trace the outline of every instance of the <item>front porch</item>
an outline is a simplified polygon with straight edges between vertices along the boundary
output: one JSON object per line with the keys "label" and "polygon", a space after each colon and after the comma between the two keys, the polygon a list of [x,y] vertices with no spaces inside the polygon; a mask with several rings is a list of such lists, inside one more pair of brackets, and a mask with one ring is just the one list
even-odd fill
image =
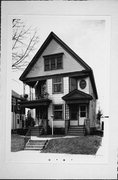
{"label": "front porch", "polygon": [[79,90],[75,89],[66,95],[61,98],[66,102],[65,109],[65,133],[68,134],[71,132],[73,134],[81,135],[85,135],[85,133],[89,133],[90,129],[90,120],[89,115],[90,101],[92,100],[92,96]]}

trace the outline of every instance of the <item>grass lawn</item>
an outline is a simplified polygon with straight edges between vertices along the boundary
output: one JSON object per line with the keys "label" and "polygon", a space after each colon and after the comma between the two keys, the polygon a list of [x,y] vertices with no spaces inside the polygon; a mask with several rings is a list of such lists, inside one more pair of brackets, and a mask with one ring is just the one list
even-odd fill
{"label": "grass lawn", "polygon": [[82,137],[78,136],[80,137],[70,137],[66,138],[52,139],[50,140],[47,146],[42,152],[43,153],[59,153],[76,154],[86,154],[95,155],[101,143],[102,138],[99,136],[80,136]]}
{"label": "grass lawn", "polygon": [[12,135],[11,136],[11,152],[14,152],[19,151],[24,149],[25,142],[24,137],[19,135],[14,134]]}
{"label": "grass lawn", "polygon": [[[70,137],[58,136],[54,136],[54,139],[49,140],[49,141],[45,149],[40,152],[45,153],[59,153],[76,154],[86,154],[95,155],[101,143],[102,137],[94,135],[92,136],[86,136]],[[11,152],[14,152],[19,151],[24,149],[25,141],[23,136],[17,135],[13,134],[15,135],[11,135]]]}

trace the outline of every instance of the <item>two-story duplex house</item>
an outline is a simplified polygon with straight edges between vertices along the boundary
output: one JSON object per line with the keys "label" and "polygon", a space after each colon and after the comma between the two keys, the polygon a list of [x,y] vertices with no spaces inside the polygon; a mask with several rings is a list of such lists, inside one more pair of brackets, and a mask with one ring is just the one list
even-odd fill
{"label": "two-story duplex house", "polygon": [[62,128],[66,134],[72,134],[83,133],[86,124],[89,128],[95,127],[96,115],[96,101],[98,97],[94,77],[92,69],[70,48],[55,34],[51,32],[43,44],[21,76],[20,79],[26,85],[30,86],[30,94],[34,88],[35,90],[35,100],[31,96],[29,101],[27,100],[21,103],[21,106],[32,109],[36,109],[36,120],[40,126],[42,122],[46,134],[48,127],[53,128]]}

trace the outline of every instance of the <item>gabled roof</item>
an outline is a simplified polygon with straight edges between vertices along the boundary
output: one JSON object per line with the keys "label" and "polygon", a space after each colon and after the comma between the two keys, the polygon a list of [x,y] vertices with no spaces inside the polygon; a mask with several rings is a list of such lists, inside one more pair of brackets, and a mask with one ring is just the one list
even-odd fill
{"label": "gabled roof", "polygon": [[81,59],[74,51],[59,38],[55,33],[51,32],[40,48],[34,57],[25,70],[22,74],[19,79],[22,81],[25,81],[26,80],[26,76],[29,72],[38,59],[42,54],[43,52],[49,44],[53,39],[64,49],[79,63],[84,67],[86,72],[89,73],[89,74],[93,88],[95,95],[96,99],[98,98],[95,82],[93,72],[90,66]]}
{"label": "gabled roof", "polygon": [[93,99],[92,96],[79,90],[76,89],[74,90],[62,97],[62,99],[66,101],[73,100],[92,100]]}
{"label": "gabled roof", "polygon": [[36,54],[25,70],[21,76],[20,75],[20,79],[22,82],[25,78],[25,77],[28,73],[32,67],[36,62],[46,48],[48,46],[52,39],[53,39],[61,46],[79,63],[87,70],[91,70],[91,69],[78,55],[68,46],[54,33],[52,31],[44,42],[41,47]]}

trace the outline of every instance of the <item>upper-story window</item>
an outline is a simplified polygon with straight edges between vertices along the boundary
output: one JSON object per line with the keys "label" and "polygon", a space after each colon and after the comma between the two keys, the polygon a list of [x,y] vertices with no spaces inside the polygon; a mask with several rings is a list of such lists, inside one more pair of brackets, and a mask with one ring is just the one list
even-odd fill
{"label": "upper-story window", "polygon": [[63,93],[63,78],[61,77],[57,77],[53,78],[52,82],[53,86],[53,93]]}
{"label": "upper-story window", "polygon": [[63,68],[63,53],[58,53],[60,54],[56,54],[44,56],[44,70],[47,71],[61,69]]}

